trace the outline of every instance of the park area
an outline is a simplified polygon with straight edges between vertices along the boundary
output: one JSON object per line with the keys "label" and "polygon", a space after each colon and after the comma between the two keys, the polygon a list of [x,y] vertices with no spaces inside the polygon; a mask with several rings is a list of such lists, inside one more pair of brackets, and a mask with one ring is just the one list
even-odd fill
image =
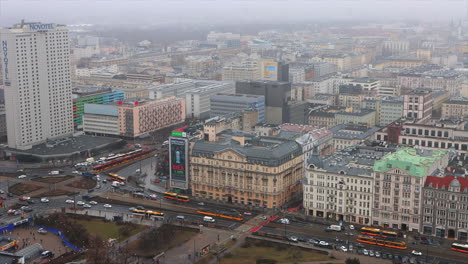
{"label": "park area", "polygon": [[[276,242],[247,238],[243,245],[231,253],[226,253],[218,263],[227,264],[259,264],[257,263],[268,264],[295,263],[307,262],[324,261],[323,263],[328,263],[325,261],[332,261],[333,259],[327,255],[327,252],[313,249],[308,249]],[[199,264],[206,263],[215,258],[215,254],[211,253],[207,257],[196,263]]]}
{"label": "park area", "polygon": [[43,187],[41,187],[36,185],[25,183],[17,183],[9,187],[9,192],[15,195],[22,195],[39,190]]}
{"label": "park area", "polygon": [[117,241],[122,241],[144,230],[146,226],[130,223],[121,223],[109,221],[99,218],[87,216],[79,216],[75,221],[79,224],[83,226],[90,234],[95,234],[99,235],[102,239],[106,240],[111,239],[117,239]]}
{"label": "park area", "polygon": [[96,180],[95,182],[92,178],[86,177],[80,177],[79,179],[71,183],[66,185],[66,186],[75,188],[86,189],[90,189],[95,187],[96,185]]}
{"label": "park area", "polygon": [[50,177],[40,177],[32,179],[34,181],[50,184],[56,184],[69,179],[73,178],[73,176],[56,176],[52,177],[48,176]]}
{"label": "park area", "polygon": [[131,253],[139,256],[148,258],[153,257],[174,247],[179,246],[190,240],[194,236],[198,233],[198,229],[180,227],[180,226],[163,225],[159,228],[151,230],[139,239],[130,243],[127,247]]}

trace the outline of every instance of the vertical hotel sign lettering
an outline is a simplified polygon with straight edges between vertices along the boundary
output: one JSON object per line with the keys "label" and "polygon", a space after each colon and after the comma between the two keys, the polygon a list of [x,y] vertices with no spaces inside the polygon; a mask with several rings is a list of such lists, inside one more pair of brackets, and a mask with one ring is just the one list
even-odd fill
{"label": "vertical hotel sign lettering", "polygon": [[5,81],[9,80],[8,62],[8,56],[7,58],[8,52],[8,44],[6,40],[3,40],[2,43],[2,51],[4,67],[4,77]]}

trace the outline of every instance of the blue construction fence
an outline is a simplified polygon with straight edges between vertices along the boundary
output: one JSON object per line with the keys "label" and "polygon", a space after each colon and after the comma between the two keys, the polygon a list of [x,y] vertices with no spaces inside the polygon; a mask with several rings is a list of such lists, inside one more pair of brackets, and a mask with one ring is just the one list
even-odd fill
{"label": "blue construction fence", "polygon": [[43,229],[47,231],[55,234],[61,237],[62,241],[70,248],[73,250],[77,251],[81,251],[82,249],[76,247],[69,242],[63,233],[59,230],[52,228],[41,226],[36,225],[36,227],[42,228]]}
{"label": "blue construction fence", "polygon": [[15,228],[16,227],[26,224],[32,221],[32,218],[28,218],[26,219],[22,219],[24,220],[17,221],[8,225],[0,227],[0,235],[4,235],[8,233],[13,231]]}

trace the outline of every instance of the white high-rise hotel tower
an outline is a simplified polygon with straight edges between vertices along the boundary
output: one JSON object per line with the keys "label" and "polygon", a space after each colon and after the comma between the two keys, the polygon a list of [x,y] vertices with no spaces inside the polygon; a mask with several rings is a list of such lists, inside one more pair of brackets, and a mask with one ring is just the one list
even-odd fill
{"label": "white high-rise hotel tower", "polygon": [[73,135],[73,130],[70,65],[70,50],[68,29],[63,25],[21,22],[10,28],[0,29],[1,59],[5,89],[5,101],[8,143],[9,147],[19,149],[28,149],[49,139],[58,138]]}

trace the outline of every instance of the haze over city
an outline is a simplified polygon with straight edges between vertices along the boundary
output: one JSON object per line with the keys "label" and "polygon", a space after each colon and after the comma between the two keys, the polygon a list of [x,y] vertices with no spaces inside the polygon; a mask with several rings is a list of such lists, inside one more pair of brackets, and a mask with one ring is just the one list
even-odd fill
{"label": "haze over city", "polygon": [[345,264],[376,263],[409,264],[465,264],[468,255],[468,1],[362,0],[193,0],[40,1],[0,0],[0,264],[218,264],[334,263]]}

